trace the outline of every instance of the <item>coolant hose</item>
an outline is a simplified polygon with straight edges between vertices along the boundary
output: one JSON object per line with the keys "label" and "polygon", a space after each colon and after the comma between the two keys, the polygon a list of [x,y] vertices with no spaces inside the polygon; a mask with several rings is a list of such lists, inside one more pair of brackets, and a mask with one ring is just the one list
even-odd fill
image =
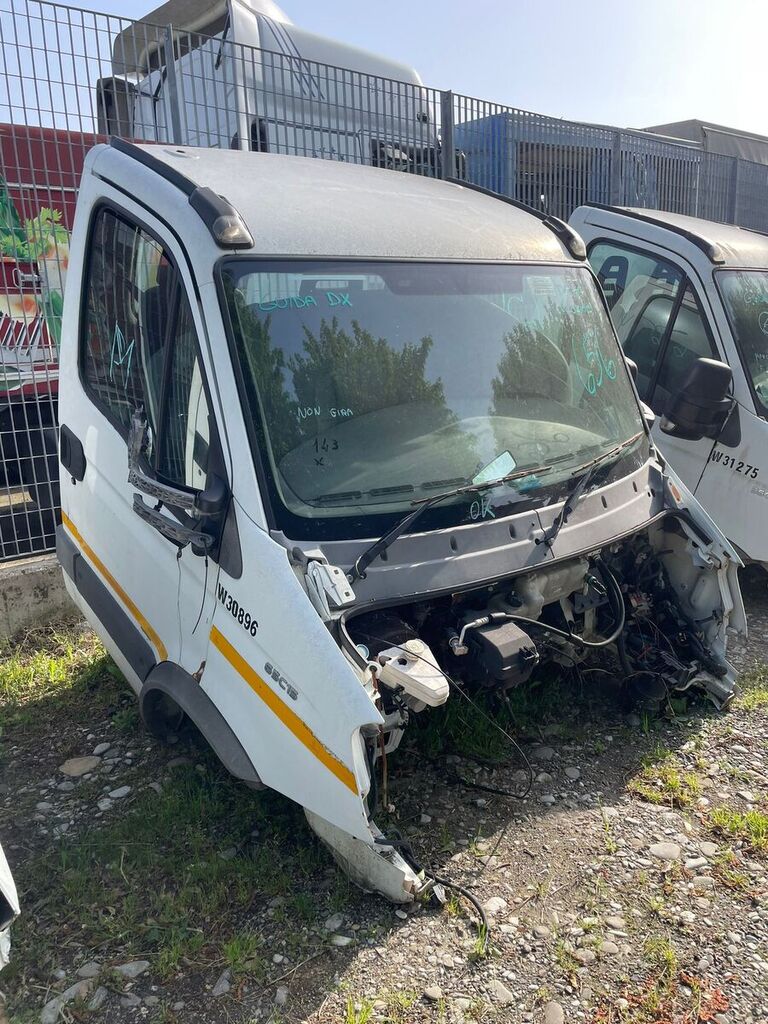
{"label": "coolant hose", "polygon": [[626,612],[623,597],[619,585],[614,576],[602,560],[597,558],[597,563],[613,597],[611,604],[617,620],[617,624],[611,634],[607,637],[597,641],[590,641],[549,624],[512,613],[506,613],[509,619],[545,630],[581,647],[588,648],[600,648],[605,647],[616,641],[624,629],[626,618]]}

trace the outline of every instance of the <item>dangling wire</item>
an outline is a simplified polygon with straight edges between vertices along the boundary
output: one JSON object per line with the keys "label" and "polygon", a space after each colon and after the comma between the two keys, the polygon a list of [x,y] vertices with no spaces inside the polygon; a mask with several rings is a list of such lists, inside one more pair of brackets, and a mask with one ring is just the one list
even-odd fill
{"label": "dangling wire", "polygon": [[[525,799],[533,786],[533,769],[529,759],[515,739],[497,722],[480,707],[445,670],[398,644],[392,643],[389,639],[369,633],[370,638],[405,651],[409,656],[425,662],[432,668],[437,667],[452,689],[459,693],[491,726],[499,731],[516,751],[523,762],[527,773],[527,785],[521,793],[475,782],[459,775],[452,770],[447,781],[484,792],[516,799]],[[479,900],[469,888],[435,873],[431,868],[424,868],[417,859],[410,843],[396,831],[395,838],[384,836],[376,841],[381,845],[387,845],[401,849],[415,871],[423,874],[435,884],[456,892],[471,904],[479,917],[478,929],[482,955],[486,953],[490,940],[490,928],[486,914]],[[492,851],[482,868],[476,871],[474,878],[479,878],[486,869],[509,828],[509,821],[497,838]],[[369,806],[369,820],[376,809]]]}
{"label": "dangling wire", "polygon": [[193,636],[201,620],[205,603],[207,590],[208,568],[208,556],[206,553],[205,558],[205,566],[204,583],[200,608],[196,623],[192,631]]}
{"label": "dangling wire", "polygon": [[448,778],[455,784],[461,784],[467,787],[516,799],[525,799],[530,792],[533,784],[533,768],[527,756],[515,739],[476,702],[461,687],[444,669],[403,646],[392,642],[388,639],[371,633],[366,633],[370,638],[406,652],[408,657],[423,661],[433,669],[437,669],[453,689],[479,714],[495,729],[500,732],[514,749],[523,763],[527,776],[527,783],[525,789],[521,792],[516,792],[495,787],[490,787],[465,779],[454,772]]}

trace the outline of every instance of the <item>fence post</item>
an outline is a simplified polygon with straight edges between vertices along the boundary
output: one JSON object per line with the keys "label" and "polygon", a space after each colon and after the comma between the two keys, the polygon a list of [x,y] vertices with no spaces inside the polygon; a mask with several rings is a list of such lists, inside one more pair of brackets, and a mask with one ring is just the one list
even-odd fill
{"label": "fence post", "polygon": [[177,74],[175,63],[175,50],[174,33],[172,24],[168,24],[165,29],[165,36],[164,49],[167,93],[170,113],[171,142],[180,146],[183,142],[181,124],[180,107]]}
{"label": "fence post", "polygon": [[610,188],[609,205],[621,205],[623,196],[622,191],[621,150],[621,131],[617,129],[614,133],[611,158],[610,179]]}
{"label": "fence post", "polygon": [[440,94],[441,134],[441,178],[446,179],[455,177],[457,172],[455,156],[453,109],[453,91],[444,89]]}
{"label": "fence post", "polygon": [[731,177],[731,190],[729,216],[730,214],[730,221],[733,225],[738,223],[739,205],[739,195],[740,173],[739,175],[741,160],[737,157],[733,157],[733,165]]}

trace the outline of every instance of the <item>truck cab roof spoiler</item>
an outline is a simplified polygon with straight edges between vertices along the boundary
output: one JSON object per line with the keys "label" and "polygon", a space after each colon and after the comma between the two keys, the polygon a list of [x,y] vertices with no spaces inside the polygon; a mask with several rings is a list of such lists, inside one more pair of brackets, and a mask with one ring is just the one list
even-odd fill
{"label": "truck cab roof spoiler", "polygon": [[580,236],[570,225],[559,219],[513,198],[468,181],[453,177],[448,177],[449,182],[472,190],[506,203],[533,216],[556,235],[574,258],[582,261],[587,259],[586,247]]}
{"label": "truck cab roof spoiler", "polygon": [[109,143],[111,147],[148,168],[178,189],[188,198],[189,204],[202,220],[219,248],[229,250],[254,247],[254,239],[238,210],[227,200],[207,187],[198,185],[179,171],[153,155],[146,149],[112,136]]}

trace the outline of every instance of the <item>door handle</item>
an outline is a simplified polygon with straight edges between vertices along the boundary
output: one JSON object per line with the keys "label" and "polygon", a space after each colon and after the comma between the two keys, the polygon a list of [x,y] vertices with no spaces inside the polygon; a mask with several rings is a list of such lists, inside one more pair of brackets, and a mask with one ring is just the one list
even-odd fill
{"label": "door handle", "polygon": [[87,464],[82,443],[79,439],[66,425],[62,424],[59,431],[59,458],[61,463],[74,480],[83,481]]}

